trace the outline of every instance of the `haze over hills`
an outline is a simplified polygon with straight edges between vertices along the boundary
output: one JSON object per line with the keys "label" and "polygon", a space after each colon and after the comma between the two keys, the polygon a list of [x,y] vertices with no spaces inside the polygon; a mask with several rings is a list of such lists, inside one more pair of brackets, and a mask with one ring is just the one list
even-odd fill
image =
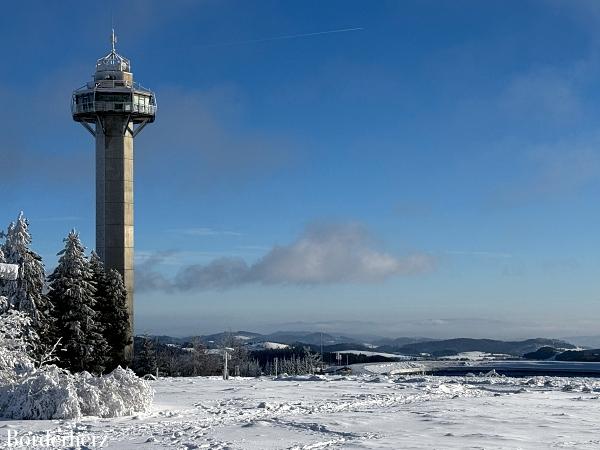
{"label": "haze over hills", "polygon": [[228,340],[235,339],[249,344],[253,344],[261,342],[275,342],[283,344],[291,344],[300,343],[310,345],[320,346],[321,342],[325,346],[348,343],[357,344],[361,344],[362,342],[354,338],[323,333],[300,331],[280,331],[268,334],[262,334],[245,331],[232,331],[228,332],[215,333],[208,335],[181,337],[174,337],[163,335],[159,336],[155,336],[160,342],[180,344],[197,340],[208,346],[214,345],[218,345]]}
{"label": "haze over hills", "polygon": [[322,347],[325,352],[333,352],[353,350],[362,351],[375,351],[405,355],[417,356],[421,354],[429,354],[433,356],[440,356],[474,351],[521,356],[527,353],[534,352],[543,347],[549,347],[566,350],[575,349],[576,345],[564,340],[541,338],[536,338],[519,341],[506,341],[490,339],[460,338],[436,340],[424,337],[401,337],[394,339],[381,338],[366,342],[352,337],[322,333],[295,331],[276,332],[269,334],[263,334],[245,331],[219,332],[211,335],[185,337],[155,336],[158,341],[165,344],[185,345],[197,341],[210,348],[215,348],[233,341],[256,347],[256,344],[267,343],[308,346],[314,351],[319,351]]}
{"label": "haze over hills", "polygon": [[600,335],[593,336],[575,336],[567,337],[563,338],[564,340],[572,343],[578,346],[585,348],[594,348],[592,349],[600,348]]}
{"label": "haze over hills", "polygon": [[400,337],[396,338],[383,338],[373,341],[373,344],[379,347],[381,346],[400,347],[411,344],[433,341],[438,340],[433,338],[423,337]]}
{"label": "haze over hills", "polygon": [[439,355],[456,353],[477,351],[491,353],[500,353],[520,356],[526,353],[535,351],[542,347],[551,347],[563,349],[572,349],[576,346],[567,342],[555,339],[536,338],[519,341],[503,341],[488,339],[457,338],[444,340],[415,343],[402,346],[384,346],[378,347],[378,350],[413,355],[424,353],[435,355]]}

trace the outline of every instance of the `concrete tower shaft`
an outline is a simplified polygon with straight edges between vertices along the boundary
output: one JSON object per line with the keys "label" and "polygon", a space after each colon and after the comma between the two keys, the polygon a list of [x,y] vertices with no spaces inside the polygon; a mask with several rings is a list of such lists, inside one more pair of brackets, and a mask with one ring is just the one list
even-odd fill
{"label": "concrete tower shaft", "polygon": [[[96,251],[108,269],[115,269],[122,274],[127,293],[127,303],[131,334],[134,326],[134,210],[133,178],[134,163],[133,140],[146,125],[154,121],[156,110],[155,96],[153,92],[134,82],[129,60],[116,53],[114,29],[111,37],[112,49],[110,53],[97,61],[95,73],[92,80],[73,92],[72,105],[73,120],[81,123],[96,139]],[[134,352],[131,345],[124,349],[125,360],[131,361]]]}
{"label": "concrete tower shaft", "polygon": [[104,126],[104,132],[96,134],[96,251],[107,268],[116,269],[122,274],[127,293],[127,304],[130,315],[130,328],[133,329],[134,262],[134,209],[133,186],[133,135],[127,128],[126,119],[119,116],[104,117],[103,124],[97,123],[96,128]]}

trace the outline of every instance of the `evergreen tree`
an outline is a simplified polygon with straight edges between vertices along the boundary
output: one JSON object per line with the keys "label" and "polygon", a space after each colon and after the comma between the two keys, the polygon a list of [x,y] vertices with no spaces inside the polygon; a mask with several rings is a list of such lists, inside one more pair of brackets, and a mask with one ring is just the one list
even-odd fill
{"label": "evergreen tree", "polygon": [[112,269],[107,272],[107,303],[108,307],[107,322],[113,324],[109,332],[106,336],[107,341],[111,348],[110,359],[113,368],[119,365],[125,366],[126,362],[124,351],[125,347],[133,343],[130,337],[130,331],[129,312],[127,308],[127,293],[122,276],[118,271]]}
{"label": "evergreen tree", "polygon": [[102,329],[103,335],[108,345],[106,367],[109,371],[120,365],[125,365],[124,350],[125,346],[131,343],[129,336],[129,317],[126,305],[126,297],[127,293],[120,273],[113,269],[106,272],[104,265],[96,253],[92,252],[90,259],[90,265],[96,285],[95,303],[95,310],[98,314],[97,319]]}
{"label": "evergreen tree", "polygon": [[148,374],[153,374],[156,372],[157,366],[156,349],[153,340],[147,336],[142,336],[142,344],[139,352],[136,352],[135,359],[136,360],[135,369],[136,373],[141,376]]}
{"label": "evergreen tree", "polygon": [[96,290],[89,261],[85,258],[84,249],[77,234],[73,229],[64,240],[65,248],[57,254],[60,256],[58,265],[49,278],[50,285],[49,298],[54,307],[54,316],[56,320],[58,333],[61,339],[60,365],[73,371],[79,371],[86,370],[91,372],[100,373],[104,370],[106,343],[97,320],[97,314],[94,309],[95,303],[94,297]]}
{"label": "evergreen tree", "polygon": [[[5,288],[6,282],[0,275],[0,296],[4,296],[5,294]],[[6,263],[6,260],[3,252],[1,244],[0,247],[0,264],[5,263]],[[4,235],[2,231],[0,231],[0,237],[1,239]]]}
{"label": "evergreen tree", "polygon": [[[95,287],[94,298],[94,303],[92,307],[95,313],[95,319],[97,326],[97,331],[102,334],[106,342],[106,333],[110,327],[110,323],[107,322],[102,312],[105,304],[106,304],[106,275],[104,265],[97,253],[92,250],[89,260],[89,266],[91,274],[91,279],[93,282]],[[110,349],[107,342],[107,345],[96,350],[96,359],[101,358],[105,361],[105,366],[109,372],[112,368],[108,367],[108,362]],[[102,355],[99,355],[100,351],[104,351]]]}
{"label": "evergreen tree", "polygon": [[52,346],[51,338],[53,325],[51,311],[51,305],[43,291],[45,286],[45,272],[41,257],[30,248],[32,240],[29,230],[29,224],[21,212],[16,221],[10,224],[7,231],[4,235],[5,241],[1,249],[2,256],[0,262],[19,265],[19,275],[17,280],[4,282],[2,286],[2,294],[7,297],[11,307],[28,315],[31,319],[32,326],[46,346]]}
{"label": "evergreen tree", "polygon": [[[9,307],[9,303],[4,293],[4,287],[6,282],[3,278],[1,274],[0,275],[0,314],[4,313]],[[1,246],[0,247],[0,264],[5,263],[6,263],[3,252]],[[2,234],[0,231],[0,236],[1,238]]]}

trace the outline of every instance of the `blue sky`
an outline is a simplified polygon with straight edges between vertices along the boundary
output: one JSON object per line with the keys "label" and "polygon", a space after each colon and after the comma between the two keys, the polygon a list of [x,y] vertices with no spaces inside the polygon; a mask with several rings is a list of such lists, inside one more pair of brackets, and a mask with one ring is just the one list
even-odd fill
{"label": "blue sky", "polygon": [[136,331],[180,335],[242,328],[263,331],[286,328],[397,335],[521,337],[596,334],[599,298],[600,90],[600,6],[595,1],[331,1],[273,2],[187,1],[157,2],[139,0],[83,5],[79,2],[14,2],[5,6],[0,22],[3,62],[0,74],[0,118],[2,166],[0,216],[6,225],[22,210],[30,218],[35,247],[51,270],[63,237],[74,226],[90,249],[94,244],[94,145],[88,133],[70,119],[70,93],[89,79],[96,59],[108,52],[112,14],[118,37],[117,51],[131,59],[135,79],[158,94],[158,120],[136,138],[135,195],[137,271]]}

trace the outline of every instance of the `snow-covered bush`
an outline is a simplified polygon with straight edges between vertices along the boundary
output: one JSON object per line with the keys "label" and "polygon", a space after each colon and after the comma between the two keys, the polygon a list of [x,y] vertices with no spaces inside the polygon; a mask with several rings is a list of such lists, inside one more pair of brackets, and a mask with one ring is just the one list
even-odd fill
{"label": "snow-covered bush", "polygon": [[0,417],[14,419],[63,419],[78,418],[82,416],[117,417],[145,411],[150,407],[153,397],[153,390],[148,382],[139,378],[130,370],[118,368],[109,375],[101,376],[94,376],[86,372],[71,374],[66,370],[49,364],[23,377],[18,382],[0,385]]}
{"label": "snow-covered bush", "polygon": [[15,382],[22,376],[34,370],[35,365],[33,359],[29,356],[36,338],[36,334],[30,331],[31,319],[23,313],[15,310],[3,310],[0,316],[0,384],[7,384]]}
{"label": "snow-covered bush", "polygon": [[129,369],[118,367],[108,375],[97,377],[85,372],[75,375],[77,379],[76,384],[82,415],[91,415],[103,417],[116,417],[133,414],[141,411],[145,411],[151,406],[154,394],[149,382],[139,378]]}
{"label": "snow-covered bush", "polygon": [[54,365],[44,365],[40,367],[31,356],[32,344],[35,340],[35,334],[29,333],[31,319],[22,312],[10,310],[0,315],[0,417],[15,419],[61,419],[78,418],[85,415],[105,417],[116,417],[145,411],[150,407],[153,397],[153,390],[148,382],[137,377],[131,370],[118,367],[110,374],[102,376],[94,376],[86,372],[73,374]]}
{"label": "snow-covered bush", "polygon": [[12,419],[49,419],[76,418],[82,416],[73,376],[56,366],[51,365],[35,371],[15,382],[0,386],[0,416]]}
{"label": "snow-covered bush", "polygon": [[148,382],[140,379],[132,371],[118,368],[109,375],[101,376],[94,376],[86,372],[72,374],[51,364],[35,371],[17,382],[0,386],[0,416],[12,419],[63,419],[78,418],[82,416],[117,417],[145,411],[151,406],[154,392]]}

